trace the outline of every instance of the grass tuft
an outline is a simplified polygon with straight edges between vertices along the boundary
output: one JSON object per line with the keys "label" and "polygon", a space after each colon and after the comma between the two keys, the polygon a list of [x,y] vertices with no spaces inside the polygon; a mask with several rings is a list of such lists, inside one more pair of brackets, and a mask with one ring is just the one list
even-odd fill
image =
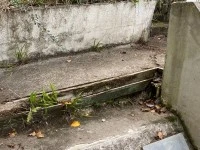
{"label": "grass tuft", "polygon": [[30,109],[27,117],[27,123],[30,123],[33,118],[33,113],[35,113],[40,109],[44,108],[46,113],[47,113],[47,107],[53,106],[57,104],[58,104],[57,97],[57,91],[56,93],[55,88],[53,84],[50,85],[51,89],[51,92],[52,90],[51,94],[46,93],[43,89],[43,91],[41,96],[39,98],[35,92],[31,93],[29,100],[30,105]]}

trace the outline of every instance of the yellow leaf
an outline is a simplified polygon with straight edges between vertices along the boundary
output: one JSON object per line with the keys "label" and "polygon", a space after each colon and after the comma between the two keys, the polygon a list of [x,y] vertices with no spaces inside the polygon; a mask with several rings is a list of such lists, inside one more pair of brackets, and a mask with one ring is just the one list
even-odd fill
{"label": "yellow leaf", "polygon": [[153,113],[155,113],[156,112],[154,108],[153,110],[150,111]]}
{"label": "yellow leaf", "polygon": [[158,131],[160,132],[157,132],[157,136],[160,140],[164,138],[164,135],[162,131]]}
{"label": "yellow leaf", "polygon": [[71,105],[72,103],[68,101],[64,103],[66,104],[64,105]]}
{"label": "yellow leaf", "polygon": [[36,132],[35,131],[31,133],[30,132],[29,136],[36,136]]}
{"label": "yellow leaf", "polygon": [[71,125],[71,127],[79,127],[80,126],[80,122],[78,121],[73,121]]}
{"label": "yellow leaf", "polygon": [[36,137],[39,138],[44,138],[44,133],[43,135],[41,131],[37,131],[39,132],[36,132]]}
{"label": "yellow leaf", "polygon": [[158,110],[162,109],[161,108],[161,106],[157,105],[155,105],[155,108]]}
{"label": "yellow leaf", "polygon": [[11,138],[16,136],[17,133],[14,129],[13,131],[9,133],[9,137],[11,137]]}

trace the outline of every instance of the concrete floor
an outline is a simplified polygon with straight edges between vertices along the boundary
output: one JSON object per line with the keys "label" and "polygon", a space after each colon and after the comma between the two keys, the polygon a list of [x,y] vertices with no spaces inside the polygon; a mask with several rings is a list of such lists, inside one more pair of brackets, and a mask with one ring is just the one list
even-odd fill
{"label": "concrete floor", "polygon": [[54,58],[43,60],[38,61],[12,68],[4,69],[0,69],[0,102],[1,104],[7,101],[13,101],[13,99],[17,99],[26,96],[35,91],[37,92],[41,92],[43,88],[48,91],[50,84],[54,84],[57,89],[67,88],[68,87],[98,80],[127,74],[158,66],[163,67],[166,48],[166,38],[163,36],[156,36],[150,39],[147,45],[136,44],[132,44],[121,46],[113,47],[115,48],[104,49],[100,52],[90,52],[79,54]]}

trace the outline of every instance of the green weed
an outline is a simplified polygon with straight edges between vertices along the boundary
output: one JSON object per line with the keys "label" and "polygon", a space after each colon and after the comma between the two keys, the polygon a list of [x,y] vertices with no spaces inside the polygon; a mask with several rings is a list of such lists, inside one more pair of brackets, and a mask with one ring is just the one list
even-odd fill
{"label": "green weed", "polygon": [[45,4],[47,0],[10,0],[10,4],[15,7],[20,8],[18,7],[29,6],[37,6],[44,5]]}
{"label": "green weed", "polygon": [[138,0],[131,0],[132,3],[138,3],[140,1]]}
{"label": "green weed", "polygon": [[27,55],[28,57],[27,52],[25,48],[25,44],[20,48],[18,47],[17,51],[15,53],[16,58],[18,63],[20,64],[24,63],[27,59]]}
{"label": "green weed", "polygon": [[81,93],[76,96],[77,97],[71,98],[73,99],[69,102],[67,102],[65,103],[66,109],[69,113],[75,115],[79,110],[82,105],[81,106],[82,98]]}
{"label": "green weed", "polygon": [[95,51],[100,52],[100,51],[102,47],[102,42],[101,44],[99,40],[98,43],[95,38],[92,48],[91,46],[91,51]]}
{"label": "green weed", "polygon": [[35,92],[31,93],[30,97],[29,98],[30,108],[27,118],[27,123],[29,123],[33,118],[33,113],[35,113],[39,110],[43,108],[44,108],[46,113],[47,113],[47,107],[48,107],[58,104],[57,97],[57,91],[56,93],[55,88],[52,84],[50,85],[51,89],[51,94],[46,93],[43,89],[43,91],[41,96],[37,96],[37,94]]}

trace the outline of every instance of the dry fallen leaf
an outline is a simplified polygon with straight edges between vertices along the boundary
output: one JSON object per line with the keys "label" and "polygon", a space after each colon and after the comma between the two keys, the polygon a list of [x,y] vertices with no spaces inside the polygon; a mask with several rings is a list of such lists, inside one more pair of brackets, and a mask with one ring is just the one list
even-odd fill
{"label": "dry fallen leaf", "polygon": [[17,133],[14,129],[13,131],[9,133],[9,137],[11,137],[12,138],[16,136]]}
{"label": "dry fallen leaf", "polygon": [[138,103],[141,105],[145,104],[144,103],[141,99]]}
{"label": "dry fallen leaf", "polygon": [[63,105],[71,105],[72,104],[71,100],[63,100],[65,101],[61,101],[59,102]]}
{"label": "dry fallen leaf", "polygon": [[157,112],[153,109],[153,110],[150,111],[153,113]]}
{"label": "dry fallen leaf", "polygon": [[155,105],[155,108],[158,110],[162,109],[161,108],[161,106],[157,105]]}
{"label": "dry fallen leaf", "polygon": [[71,125],[71,127],[79,127],[80,126],[80,122],[78,121],[73,121]]}
{"label": "dry fallen leaf", "polygon": [[165,113],[167,111],[166,107],[164,107],[159,110],[163,113]]}
{"label": "dry fallen leaf", "polygon": [[63,104],[67,105],[71,105],[73,103],[69,101],[67,101]]}
{"label": "dry fallen leaf", "polygon": [[7,147],[14,149],[15,148],[15,144],[8,144]]}
{"label": "dry fallen leaf", "polygon": [[151,103],[146,103],[146,106],[150,108],[153,108],[155,105]]}
{"label": "dry fallen leaf", "polygon": [[34,136],[32,137],[36,136],[36,132],[35,131],[31,133],[30,132],[29,136]]}
{"label": "dry fallen leaf", "polygon": [[160,139],[160,140],[164,138],[164,135],[162,131],[158,131],[157,134],[158,139]]}
{"label": "dry fallen leaf", "polygon": [[37,131],[36,133],[36,137],[39,138],[44,138],[44,133],[43,135],[41,131]]}
{"label": "dry fallen leaf", "polygon": [[148,108],[141,108],[142,113],[143,112],[147,112],[151,111],[151,109],[147,107]]}
{"label": "dry fallen leaf", "polygon": [[145,101],[146,103],[150,103],[154,100],[150,99]]}

